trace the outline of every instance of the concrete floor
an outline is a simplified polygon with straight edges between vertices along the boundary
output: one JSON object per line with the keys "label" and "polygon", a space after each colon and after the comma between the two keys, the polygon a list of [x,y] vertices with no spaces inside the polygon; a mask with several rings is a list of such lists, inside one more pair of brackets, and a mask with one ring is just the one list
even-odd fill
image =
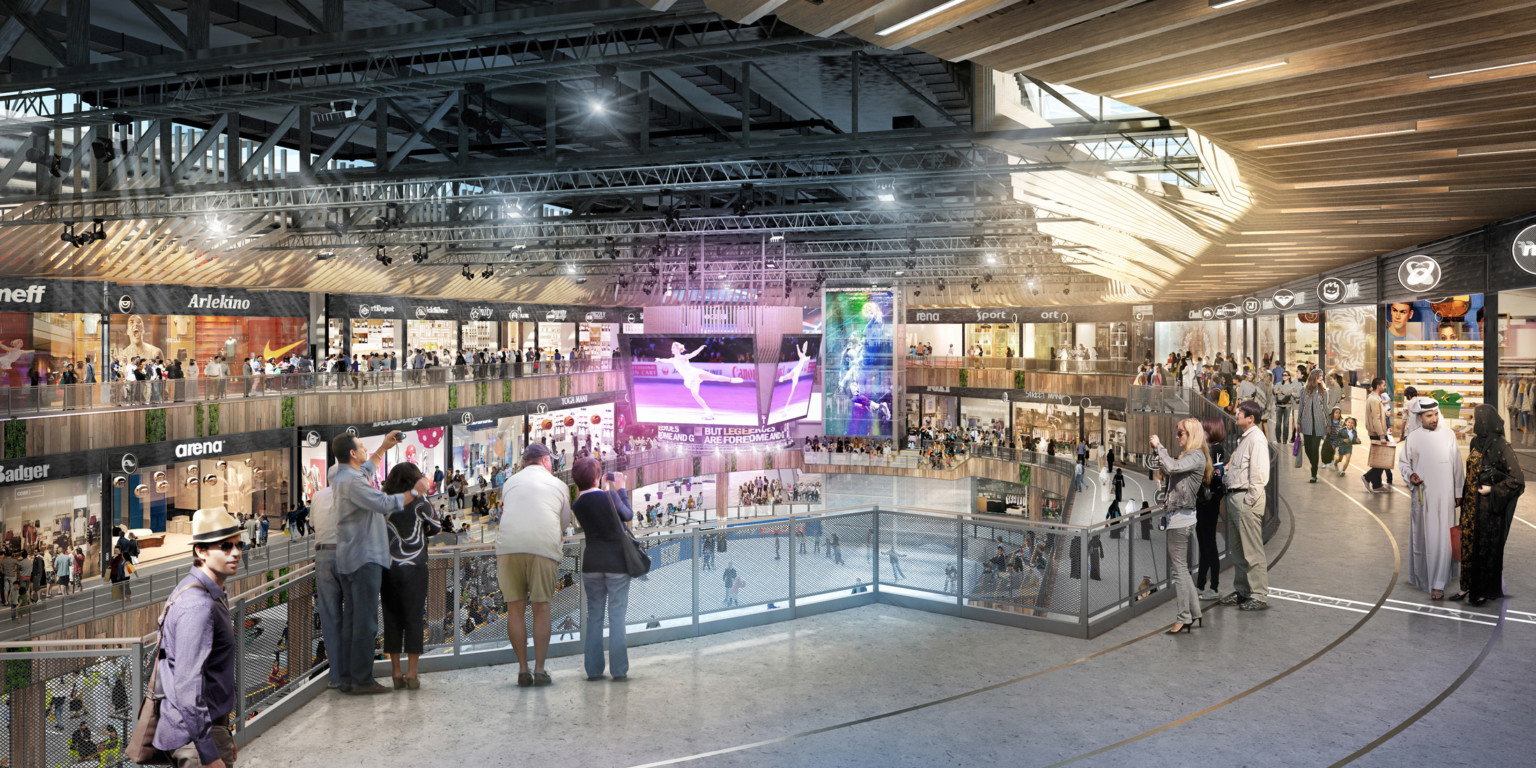
{"label": "concrete floor", "polygon": [[1536,499],[1523,500],[1507,551],[1509,604],[1462,611],[1447,601],[1434,616],[1427,596],[1406,583],[1407,496],[1364,494],[1356,471],[1311,485],[1285,461],[1283,525],[1271,544],[1273,609],[1257,615],[1214,606],[1193,635],[1165,636],[1171,605],[1090,641],[877,605],[748,630],[634,648],[628,685],[583,682],[579,657],[551,661],[556,686],[517,690],[513,665],[424,675],[422,690],[362,700],[327,693],[241,751],[242,766],[332,766],[367,761],[382,766],[471,764],[779,766],[1096,765],[1330,765],[1355,755],[1358,766],[1527,765],[1536,742],[1536,617],[1532,573],[1525,565],[1536,552]]}

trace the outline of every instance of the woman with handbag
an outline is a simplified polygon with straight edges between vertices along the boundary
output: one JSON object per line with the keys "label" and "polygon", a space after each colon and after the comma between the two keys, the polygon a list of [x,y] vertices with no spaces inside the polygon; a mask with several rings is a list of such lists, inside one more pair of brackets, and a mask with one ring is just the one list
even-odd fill
{"label": "woman with handbag", "polygon": [[[413,500],[385,517],[391,562],[382,582],[380,607],[383,618],[383,650],[390,658],[394,689],[419,690],[418,661],[424,647],[426,604],[428,589],[428,541],[444,530],[434,518],[433,508],[426,498],[432,483],[413,462],[401,462],[391,469],[382,486],[383,493],[395,495],[414,489],[416,494]],[[401,669],[401,654],[406,655],[405,671]]]}
{"label": "woman with handbag", "polygon": [[1202,613],[1189,566],[1193,530],[1197,523],[1196,505],[1201,485],[1210,482],[1213,470],[1202,424],[1198,419],[1188,418],[1178,422],[1176,439],[1181,452],[1177,458],[1172,457],[1157,435],[1151,436],[1150,443],[1157,456],[1159,466],[1168,478],[1164,520],[1169,574],[1175,593],[1176,620],[1168,634],[1188,633],[1194,623],[1201,621]]}
{"label": "woman with handbag", "polygon": [[1455,601],[1466,600],[1471,606],[1481,606],[1489,600],[1503,597],[1503,562],[1504,550],[1516,505],[1525,487],[1522,468],[1504,433],[1503,420],[1495,407],[1480,404],[1474,411],[1474,437],[1470,442],[1459,522],[1461,571],[1460,576],[1460,592],[1450,598]]}
{"label": "woman with handbag", "polygon": [[612,494],[598,487],[601,471],[601,464],[592,457],[576,459],[571,474],[579,495],[571,508],[585,535],[585,549],[582,559],[582,580],[587,602],[587,620],[583,629],[585,669],[589,681],[603,680],[604,675],[603,632],[606,617],[608,629],[608,666],[614,682],[627,681],[626,615],[631,578],[625,550],[629,535]]}
{"label": "woman with handbag", "polygon": [[1306,386],[1300,397],[1298,413],[1298,429],[1302,437],[1304,452],[1310,464],[1311,474],[1309,482],[1316,484],[1320,449],[1327,431],[1329,406],[1327,400],[1328,394],[1323,383],[1323,372],[1315,367],[1308,375]]}

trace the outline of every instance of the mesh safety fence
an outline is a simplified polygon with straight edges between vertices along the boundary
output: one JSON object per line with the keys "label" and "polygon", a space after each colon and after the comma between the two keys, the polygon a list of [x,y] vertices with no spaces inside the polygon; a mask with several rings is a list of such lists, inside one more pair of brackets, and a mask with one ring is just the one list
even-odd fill
{"label": "mesh safety fence", "polygon": [[873,559],[875,552],[873,513],[856,513],[796,521],[794,537],[788,535],[788,522],[783,525],[785,551],[792,545],[796,548],[795,588],[798,597],[848,590],[873,584]]}
{"label": "mesh safety fence", "polygon": [[[630,625],[667,621],[691,616],[693,608],[694,537],[690,534],[682,534],[648,537],[640,539],[652,561],[652,570],[646,575],[632,580],[630,585],[626,621]],[[705,582],[701,572],[701,585]],[[704,565],[701,557],[698,565]]]}
{"label": "mesh safety fence", "polygon": [[8,727],[0,730],[0,756],[8,758],[6,765],[33,766],[113,765],[126,763],[121,750],[136,718],[139,693],[135,688],[133,668],[139,661],[131,648],[111,651],[91,650],[69,658],[22,658],[5,660],[6,686],[0,698],[0,709],[9,715]]}
{"label": "mesh safety fence", "polygon": [[[788,545],[787,527],[781,523],[741,525],[712,532],[716,549],[712,571],[707,576],[701,573],[699,603],[701,612],[770,604],[778,605],[787,602],[789,594],[789,560],[785,549]],[[830,540],[824,540],[825,550]]]}

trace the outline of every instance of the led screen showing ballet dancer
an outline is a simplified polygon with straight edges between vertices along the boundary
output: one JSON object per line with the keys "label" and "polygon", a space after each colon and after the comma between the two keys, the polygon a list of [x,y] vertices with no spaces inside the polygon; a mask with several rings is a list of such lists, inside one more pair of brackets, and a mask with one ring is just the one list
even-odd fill
{"label": "led screen showing ballet dancer", "polygon": [[893,419],[892,415],[894,320],[894,293],[889,291],[826,291],[825,296],[825,369],[823,374],[824,404],[824,431],[826,435],[892,437]]}
{"label": "led screen showing ballet dancer", "polygon": [[789,335],[783,337],[771,396],[767,424],[774,424],[808,417],[812,390],[814,385],[822,340],[820,336]]}
{"label": "led screen showing ballet dancer", "polygon": [[754,340],[750,337],[639,336],[630,338],[632,398],[638,422],[649,423],[759,426]]}

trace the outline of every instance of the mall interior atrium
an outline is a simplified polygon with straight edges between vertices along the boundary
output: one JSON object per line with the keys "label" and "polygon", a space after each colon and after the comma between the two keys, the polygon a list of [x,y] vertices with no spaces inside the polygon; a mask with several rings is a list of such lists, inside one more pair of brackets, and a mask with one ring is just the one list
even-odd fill
{"label": "mall interior atrium", "polygon": [[1536,739],[1536,503],[1524,500],[1526,459],[1536,471],[1536,73],[1536,2],[1494,0],[0,0],[0,654],[0,766],[743,766],[1512,766],[1529,764]]}

